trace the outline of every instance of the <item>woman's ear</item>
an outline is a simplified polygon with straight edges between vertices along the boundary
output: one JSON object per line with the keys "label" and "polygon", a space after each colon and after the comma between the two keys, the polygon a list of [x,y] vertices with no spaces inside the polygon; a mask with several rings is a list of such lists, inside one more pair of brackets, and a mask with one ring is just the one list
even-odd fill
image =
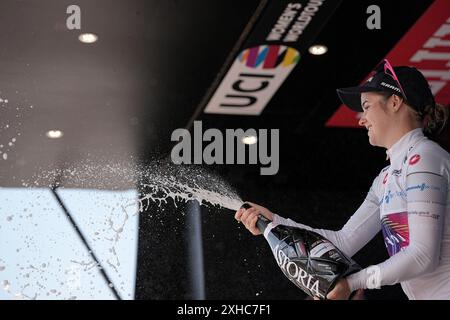
{"label": "woman's ear", "polygon": [[404,101],[404,99],[403,98],[398,96],[395,94],[394,93],[391,97],[391,110],[394,112],[398,112],[402,105]]}

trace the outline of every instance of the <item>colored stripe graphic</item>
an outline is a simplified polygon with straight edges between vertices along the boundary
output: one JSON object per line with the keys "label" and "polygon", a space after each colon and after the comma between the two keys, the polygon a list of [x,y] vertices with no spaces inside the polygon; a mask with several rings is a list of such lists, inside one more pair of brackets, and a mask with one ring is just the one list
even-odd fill
{"label": "colored stripe graphic", "polygon": [[240,62],[243,62],[247,60],[248,58],[249,52],[250,50],[248,49],[244,51],[240,54],[239,58]]}
{"label": "colored stripe graphic", "polygon": [[270,47],[269,45],[269,50],[263,66],[263,69],[267,69],[274,68],[278,54],[279,50],[279,46],[277,45],[271,45]]}
{"label": "colored stripe graphic", "polygon": [[265,59],[267,55],[268,51],[268,46],[262,46],[263,50],[262,51],[258,56],[255,64],[254,67],[258,67]]}
{"label": "colored stripe graphic", "polygon": [[237,60],[242,63],[246,63],[244,64],[248,67],[255,68],[262,66],[263,69],[273,69],[279,66],[285,67],[289,67],[290,65],[295,64],[300,60],[300,54],[296,49],[288,47],[276,45],[266,45],[250,48],[242,51]]}
{"label": "colored stripe graphic", "polygon": [[300,56],[298,53],[298,51],[292,48],[288,48],[286,53],[285,58],[282,65],[285,67],[286,67],[292,64],[297,63],[300,58]]}
{"label": "colored stripe graphic", "polygon": [[249,67],[254,67],[254,66],[256,62],[257,57],[259,49],[259,47],[253,47],[252,49],[251,47],[249,54],[246,65]]}
{"label": "colored stripe graphic", "polygon": [[284,60],[286,56],[287,51],[286,48],[286,47],[281,47],[282,53],[278,55],[276,63],[276,66],[279,66]]}

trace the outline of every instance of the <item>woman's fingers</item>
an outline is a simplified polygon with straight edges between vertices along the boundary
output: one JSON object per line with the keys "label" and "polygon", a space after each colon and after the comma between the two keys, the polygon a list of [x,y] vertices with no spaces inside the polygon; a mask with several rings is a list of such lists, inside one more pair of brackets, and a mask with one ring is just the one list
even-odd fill
{"label": "woman's fingers", "polygon": [[351,293],[347,280],[343,278],[338,281],[334,287],[327,295],[327,299],[332,300],[347,300],[349,297]]}
{"label": "woman's fingers", "polygon": [[250,224],[251,229],[249,230],[253,233],[251,234],[257,235],[261,234],[261,231],[257,228],[256,224],[258,219],[259,214],[257,215],[256,215],[251,219]]}
{"label": "woman's fingers", "polygon": [[247,229],[254,235],[258,235],[262,233],[260,231],[256,226],[259,215],[262,215],[271,220],[273,219],[273,214],[267,209],[261,206],[251,202],[246,201],[251,207],[247,209],[241,208],[235,212],[235,220],[242,222]]}
{"label": "woman's fingers", "polygon": [[249,214],[244,223],[244,224],[249,231],[253,234],[256,235],[254,234],[258,233],[258,229],[255,227],[258,216],[253,212]]}
{"label": "woman's fingers", "polygon": [[242,208],[237,211],[235,215],[235,219],[242,222],[247,229],[254,235],[258,235],[261,233],[260,232],[256,226],[256,224],[259,214],[259,210],[256,208],[252,207],[248,209],[242,209]]}
{"label": "woman's fingers", "polygon": [[364,291],[363,289],[358,289],[356,293],[355,293],[351,299],[352,300],[365,300],[365,296]]}
{"label": "woman's fingers", "polygon": [[250,205],[258,210],[260,214],[261,214],[265,217],[270,220],[273,220],[273,213],[268,209],[264,207],[254,203],[246,201],[246,203],[250,204]]}
{"label": "woman's fingers", "polygon": [[246,210],[245,211],[242,215],[241,217],[241,221],[246,225],[247,225],[248,221],[254,217],[252,216],[258,215],[259,213],[258,209],[252,207]]}
{"label": "woman's fingers", "polygon": [[239,221],[241,220],[241,217],[245,210],[246,209],[241,208],[240,209],[236,211],[235,215],[235,219]]}

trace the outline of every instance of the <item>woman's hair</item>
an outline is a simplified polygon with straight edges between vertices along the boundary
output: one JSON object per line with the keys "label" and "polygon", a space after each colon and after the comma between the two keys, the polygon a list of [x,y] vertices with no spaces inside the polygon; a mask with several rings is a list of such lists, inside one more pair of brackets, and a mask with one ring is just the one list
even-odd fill
{"label": "woman's hair", "polygon": [[[446,126],[449,116],[449,107],[438,104],[432,99],[421,111],[417,111],[414,107],[409,107],[412,112],[415,119],[422,124],[423,131],[426,136],[431,139],[436,139]],[[393,94],[386,92],[379,92],[385,102]],[[409,103],[405,100],[406,104]]]}
{"label": "woman's hair", "polygon": [[436,139],[446,126],[449,115],[448,107],[436,103],[433,98],[431,102],[424,107],[422,112],[414,110],[417,118],[421,121],[424,133],[428,138]]}

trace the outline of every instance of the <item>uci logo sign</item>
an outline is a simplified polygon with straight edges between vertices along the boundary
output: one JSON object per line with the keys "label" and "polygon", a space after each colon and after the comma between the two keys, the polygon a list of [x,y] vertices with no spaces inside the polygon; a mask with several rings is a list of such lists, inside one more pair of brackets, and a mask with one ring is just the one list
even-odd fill
{"label": "uci logo sign", "polygon": [[205,113],[222,114],[251,115],[259,115],[298,62],[300,59],[300,55],[298,51],[290,47],[277,45],[262,45],[246,49],[241,52],[226,75],[204,110]]}

